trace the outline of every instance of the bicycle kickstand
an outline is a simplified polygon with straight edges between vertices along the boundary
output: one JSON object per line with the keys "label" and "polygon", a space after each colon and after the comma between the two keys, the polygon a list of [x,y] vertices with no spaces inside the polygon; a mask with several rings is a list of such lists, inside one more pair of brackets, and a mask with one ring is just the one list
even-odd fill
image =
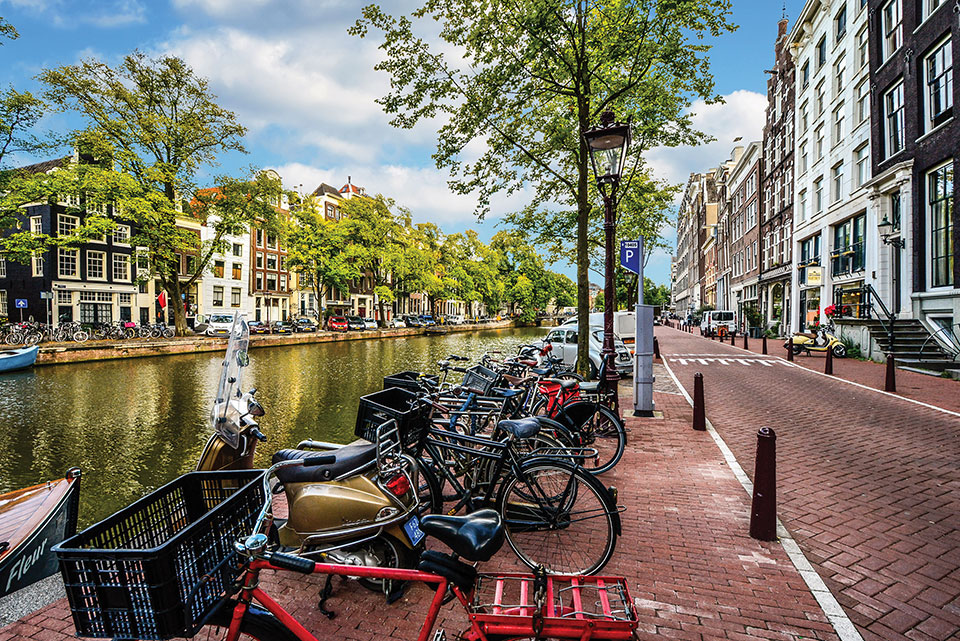
{"label": "bicycle kickstand", "polygon": [[320,593],[320,598],[317,607],[321,614],[332,620],[337,614],[333,611],[325,609],[325,601],[333,594],[332,583],[333,575],[328,574],[324,585]]}

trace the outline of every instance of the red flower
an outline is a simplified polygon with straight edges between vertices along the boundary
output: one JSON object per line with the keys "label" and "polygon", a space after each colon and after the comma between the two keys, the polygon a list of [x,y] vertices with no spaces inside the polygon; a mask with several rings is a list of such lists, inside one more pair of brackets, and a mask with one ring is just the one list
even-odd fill
{"label": "red flower", "polygon": [[836,306],[832,304],[824,308],[823,312],[825,316],[832,317],[836,312]]}

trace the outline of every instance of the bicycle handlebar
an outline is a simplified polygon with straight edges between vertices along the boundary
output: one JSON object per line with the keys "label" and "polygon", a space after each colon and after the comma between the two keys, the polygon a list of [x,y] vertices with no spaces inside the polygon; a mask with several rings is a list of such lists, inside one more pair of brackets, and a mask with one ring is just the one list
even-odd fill
{"label": "bicycle handlebar", "polygon": [[268,559],[271,564],[280,568],[307,574],[313,573],[316,564],[312,560],[302,557],[279,552],[271,552]]}

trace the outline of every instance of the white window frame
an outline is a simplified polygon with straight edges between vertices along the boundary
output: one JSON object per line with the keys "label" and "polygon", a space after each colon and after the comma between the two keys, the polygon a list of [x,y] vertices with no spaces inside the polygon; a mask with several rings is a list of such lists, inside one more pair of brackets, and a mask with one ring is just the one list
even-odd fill
{"label": "white window frame", "polygon": [[858,33],[856,36],[855,61],[857,68],[861,69],[867,66],[869,59],[869,40],[868,29],[865,25]]}
{"label": "white window frame", "polygon": [[[88,280],[105,281],[107,280],[106,271],[106,252],[87,250],[86,255],[87,260],[86,265],[86,275]],[[92,267],[97,259],[99,262],[99,274],[97,275],[93,272]]]}
{"label": "white window frame", "polygon": [[31,256],[31,271],[32,277],[42,277],[44,274],[44,267],[45,263],[43,254],[36,254]]}
{"label": "white window frame", "polygon": [[112,239],[114,245],[126,246],[130,246],[131,227],[128,225],[123,225],[121,224],[116,227],[113,232]]}
{"label": "white window frame", "polygon": [[934,12],[947,2],[947,0],[921,0],[921,21],[923,21],[930,17]]}
{"label": "white window frame", "polygon": [[798,210],[799,218],[802,222],[806,217],[807,190],[803,189],[805,190],[800,191],[798,201]]}
{"label": "white window frame", "polygon": [[[130,269],[130,257],[128,254],[120,253],[114,253],[112,263],[112,280],[115,282],[128,282],[131,280]],[[122,271],[118,274],[118,267],[122,267]]]}
{"label": "white window frame", "polygon": [[34,234],[42,234],[42,216],[30,216],[30,232]]}
{"label": "white window frame", "polygon": [[[953,105],[952,41],[949,36],[936,44],[923,59],[923,100],[925,132],[929,132],[941,125],[949,119],[948,112],[952,115]],[[944,101],[941,111],[936,114],[933,113],[934,93],[941,94]],[[935,72],[936,76],[931,78],[931,62],[935,62],[942,53],[943,69]],[[938,85],[942,89],[936,90],[931,86],[933,80],[941,80],[943,85]]]}
{"label": "white window frame", "polygon": [[799,173],[802,175],[806,173],[809,168],[808,146],[808,142],[804,141],[800,146],[800,169]]}
{"label": "white window frame", "polygon": [[[891,89],[884,93],[883,97],[884,151],[887,159],[903,151],[905,145],[905,135],[904,128],[905,124],[904,109],[904,84],[901,78]],[[894,141],[897,147],[892,149]],[[896,131],[891,125],[895,125]]]}
{"label": "white window frame", "polygon": [[835,147],[839,145],[843,140],[844,106],[842,102],[833,112],[832,127],[832,138],[833,136],[832,146]]}
{"label": "white window frame", "polygon": [[885,63],[900,47],[903,41],[902,27],[902,13],[901,0],[889,0],[880,10],[881,32],[882,39],[881,40],[882,59]]}
{"label": "white window frame", "polygon": [[[933,208],[931,201],[930,179],[932,175],[948,167],[953,171],[953,158],[925,172],[925,186],[926,196],[924,200],[925,222],[927,231],[925,242],[927,250],[927,278],[928,290],[942,290],[951,289],[957,285],[953,281],[952,269],[949,273],[949,282],[941,285],[934,284]],[[956,194],[955,181],[955,174],[951,180],[952,195],[947,200],[952,208]],[[952,225],[949,226],[948,239],[952,233]],[[954,262],[957,248],[953,246]],[[952,221],[952,209],[947,219]]]}
{"label": "white window frame", "polygon": [[825,151],[824,134],[823,128],[824,128],[823,122],[814,130],[814,163],[818,162],[823,159]]}
{"label": "white window frame", "polygon": [[814,195],[814,215],[822,213],[824,209],[823,188],[823,175],[813,181]]}
{"label": "white window frame", "polygon": [[860,188],[870,179],[870,164],[869,143],[865,142],[861,146],[854,150],[854,172],[855,188]]}
{"label": "white window frame", "polygon": [[0,290],[0,315],[8,316],[8,296],[6,290]]}
{"label": "white window frame", "polygon": [[870,119],[870,95],[869,78],[865,78],[855,89],[855,100],[854,111],[855,127]]}
{"label": "white window frame", "polygon": [[57,229],[58,236],[69,236],[73,231],[79,227],[79,217],[65,214],[58,214]]}
{"label": "white window frame", "polygon": [[6,269],[6,260],[2,258],[0,258],[0,278],[4,278],[7,276]]}
{"label": "white window frame", "polygon": [[[59,278],[80,280],[79,267],[79,249],[58,248],[57,257],[57,270]],[[71,256],[73,265],[73,269],[72,273],[63,271],[64,259]]]}
{"label": "white window frame", "polygon": [[835,203],[840,201],[842,197],[843,181],[843,164],[842,162],[835,165],[831,168],[831,203]]}

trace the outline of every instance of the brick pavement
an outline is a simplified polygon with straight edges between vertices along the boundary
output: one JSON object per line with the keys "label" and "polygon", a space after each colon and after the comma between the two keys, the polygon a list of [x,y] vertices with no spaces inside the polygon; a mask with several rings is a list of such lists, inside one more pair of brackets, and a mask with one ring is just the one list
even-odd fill
{"label": "brick pavement", "polygon": [[[780,544],[759,542],[748,537],[750,501],[709,435],[690,431],[691,409],[679,394],[656,392],[655,400],[666,419],[628,419],[631,432],[627,454],[615,470],[602,479],[618,487],[620,500],[628,509],[623,515],[623,534],[606,573],[625,575],[638,606],[641,640],[668,638],[709,641],[757,639],[784,640],[814,639],[833,640],[838,638]],[[387,607],[382,598],[353,583],[337,583],[337,592],[327,605],[339,614],[333,621],[324,618],[314,609],[322,578],[285,575],[281,578],[264,578],[270,592],[319,638],[367,641],[374,639],[415,640],[431,595],[423,585],[413,586],[399,603]],[[73,628],[63,599],[1,630],[0,640],[60,641],[71,637]],[[440,623],[452,632],[463,628],[464,615],[458,607],[445,606]],[[515,568],[516,560],[507,547],[484,570]],[[666,377],[657,384],[663,390]]]}
{"label": "brick pavement", "polygon": [[[916,641],[957,638],[960,627],[960,419],[897,398],[833,380],[775,358],[744,354],[744,350],[668,328],[657,328],[661,352],[686,389],[691,390],[694,372],[704,373],[706,415],[751,476],[758,428],[769,425],[777,431],[779,515],[866,640],[910,639]],[[835,359],[835,373],[864,378],[874,365]],[[920,377],[932,386],[956,385],[951,381]],[[797,365],[807,365],[817,357],[798,359]],[[689,354],[717,355],[697,360]]]}

